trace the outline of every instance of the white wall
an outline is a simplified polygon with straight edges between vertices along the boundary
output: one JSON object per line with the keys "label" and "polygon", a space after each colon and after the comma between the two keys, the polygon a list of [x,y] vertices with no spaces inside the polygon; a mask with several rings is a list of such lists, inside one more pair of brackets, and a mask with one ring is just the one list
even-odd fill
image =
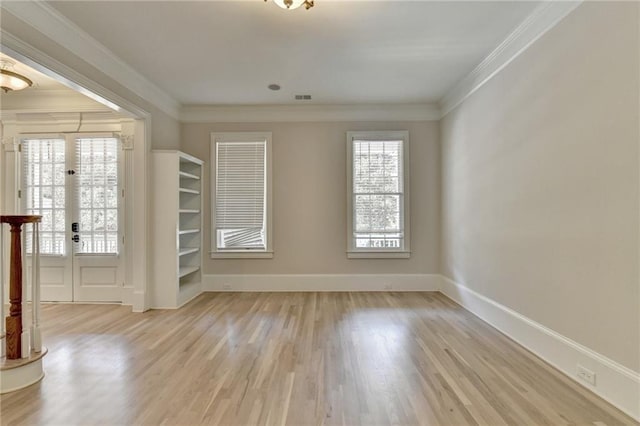
{"label": "white wall", "polygon": [[640,371],[639,210],[639,3],[585,2],[441,121],[442,152],[442,272],[452,280],[636,372]]}
{"label": "white wall", "polygon": [[[343,122],[182,124],[183,151],[205,160],[204,201],[204,247],[207,254],[210,248],[211,211],[209,194],[210,132],[253,131],[271,131],[273,139],[273,233],[274,259],[209,259],[205,253],[204,274],[420,274],[437,273],[439,266],[439,165],[438,122]],[[346,132],[350,130],[408,130],[410,134],[411,216],[411,249],[411,259],[346,259],[347,234],[346,179]]]}

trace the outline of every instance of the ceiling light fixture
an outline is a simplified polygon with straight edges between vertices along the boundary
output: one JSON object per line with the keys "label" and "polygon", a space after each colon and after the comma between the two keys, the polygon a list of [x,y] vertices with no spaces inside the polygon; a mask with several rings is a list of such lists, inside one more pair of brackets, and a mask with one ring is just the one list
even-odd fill
{"label": "ceiling light fixture", "polygon": [[15,63],[6,59],[0,59],[0,88],[6,93],[10,91],[15,91],[24,89],[33,85],[33,82],[28,78],[17,73],[12,70]]}
{"label": "ceiling light fixture", "polygon": [[[314,6],[314,0],[273,0],[278,6],[284,9],[291,10],[296,9],[299,7],[304,5],[305,9],[308,10]],[[269,0],[263,0],[266,2]]]}

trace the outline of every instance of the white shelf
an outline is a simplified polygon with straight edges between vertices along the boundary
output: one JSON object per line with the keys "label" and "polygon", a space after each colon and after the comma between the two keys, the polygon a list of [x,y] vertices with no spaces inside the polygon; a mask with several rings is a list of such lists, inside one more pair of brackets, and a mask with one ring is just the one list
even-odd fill
{"label": "white shelf", "polygon": [[196,214],[200,213],[200,210],[196,209],[179,209],[179,213],[184,214]]}
{"label": "white shelf", "polygon": [[196,175],[182,171],[179,171],[179,176],[182,177],[190,179],[199,180],[200,180],[200,177]]}
{"label": "white shelf", "polygon": [[184,267],[180,267],[179,270],[178,277],[181,278],[191,274],[198,271],[201,268],[198,266],[186,266]]}
{"label": "white shelf", "polygon": [[184,230],[179,230],[178,233],[180,235],[184,235],[189,234],[196,233],[200,232],[200,229],[186,229]]}
{"label": "white shelf", "polygon": [[179,192],[183,193],[196,194],[196,195],[201,193],[197,190],[190,189],[186,188],[179,188]]}
{"label": "white shelf", "polygon": [[198,252],[201,249],[198,247],[194,248],[181,248],[179,251],[179,256],[183,256],[194,253]]}

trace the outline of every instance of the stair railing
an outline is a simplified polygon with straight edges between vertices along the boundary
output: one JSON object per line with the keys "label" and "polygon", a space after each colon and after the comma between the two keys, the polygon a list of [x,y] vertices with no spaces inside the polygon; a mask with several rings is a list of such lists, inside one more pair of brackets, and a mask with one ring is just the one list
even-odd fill
{"label": "stair railing", "polygon": [[[6,356],[6,359],[13,359],[28,358],[32,350],[36,352],[42,352],[42,343],[40,327],[40,263],[39,224],[42,216],[30,215],[21,215],[19,216],[0,216],[0,317],[6,320],[0,322],[0,356]],[[31,274],[31,324],[29,324],[28,315],[24,315],[27,307],[27,301],[26,258],[26,246],[22,225],[31,224],[32,228],[32,246],[31,257],[32,263]],[[5,319],[4,306],[5,271],[3,267],[4,263],[4,223],[10,224],[9,309],[9,314]]]}

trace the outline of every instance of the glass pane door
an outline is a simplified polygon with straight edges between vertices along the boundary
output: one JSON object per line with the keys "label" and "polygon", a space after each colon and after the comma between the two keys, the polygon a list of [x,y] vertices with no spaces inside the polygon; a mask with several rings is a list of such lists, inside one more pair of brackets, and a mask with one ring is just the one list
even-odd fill
{"label": "glass pane door", "polygon": [[[69,192],[67,186],[70,182],[70,176],[67,172],[69,168],[67,150],[67,140],[62,136],[55,137],[38,137],[23,139],[21,144],[22,160],[22,174],[21,197],[25,214],[43,216],[40,226],[41,280],[41,300],[46,301],[73,301],[72,272],[72,258],[68,242],[70,237],[68,232],[70,224]],[[32,247],[32,227],[26,226],[25,233],[27,254],[30,255]],[[31,274],[31,262],[27,260],[27,275]]]}
{"label": "glass pane door", "polygon": [[[55,139],[29,139],[23,140],[22,148],[23,162],[23,192],[22,196],[25,201],[25,212],[29,215],[42,215],[40,230],[41,255],[51,255],[64,256],[66,252],[66,192],[65,183],[66,169],[65,140],[61,138]],[[32,234],[31,227],[26,227],[27,249],[31,253],[31,242]]]}
{"label": "glass pane door", "polygon": [[[111,136],[91,136],[67,134],[63,136],[26,138],[22,140],[22,195],[24,213],[42,215],[40,230],[41,252],[41,279],[42,301],[110,301],[117,302],[122,300],[123,272],[122,239],[120,233],[121,204],[119,139]],[[29,253],[31,249],[31,228],[26,227],[26,247]]]}
{"label": "glass pane door", "polygon": [[120,143],[118,138],[114,137],[77,135],[73,142],[75,151],[74,162],[73,189],[74,193],[72,234],[73,246],[73,285],[74,301],[112,301],[117,302],[122,300],[123,273],[121,250],[120,225],[120,208],[121,192],[119,186]]}
{"label": "glass pane door", "polygon": [[118,140],[114,138],[78,138],[76,142],[76,168],[78,173],[76,190],[77,200],[76,204],[79,211],[79,226],[78,231],[79,241],[75,248],[76,252],[82,254],[118,254]]}

